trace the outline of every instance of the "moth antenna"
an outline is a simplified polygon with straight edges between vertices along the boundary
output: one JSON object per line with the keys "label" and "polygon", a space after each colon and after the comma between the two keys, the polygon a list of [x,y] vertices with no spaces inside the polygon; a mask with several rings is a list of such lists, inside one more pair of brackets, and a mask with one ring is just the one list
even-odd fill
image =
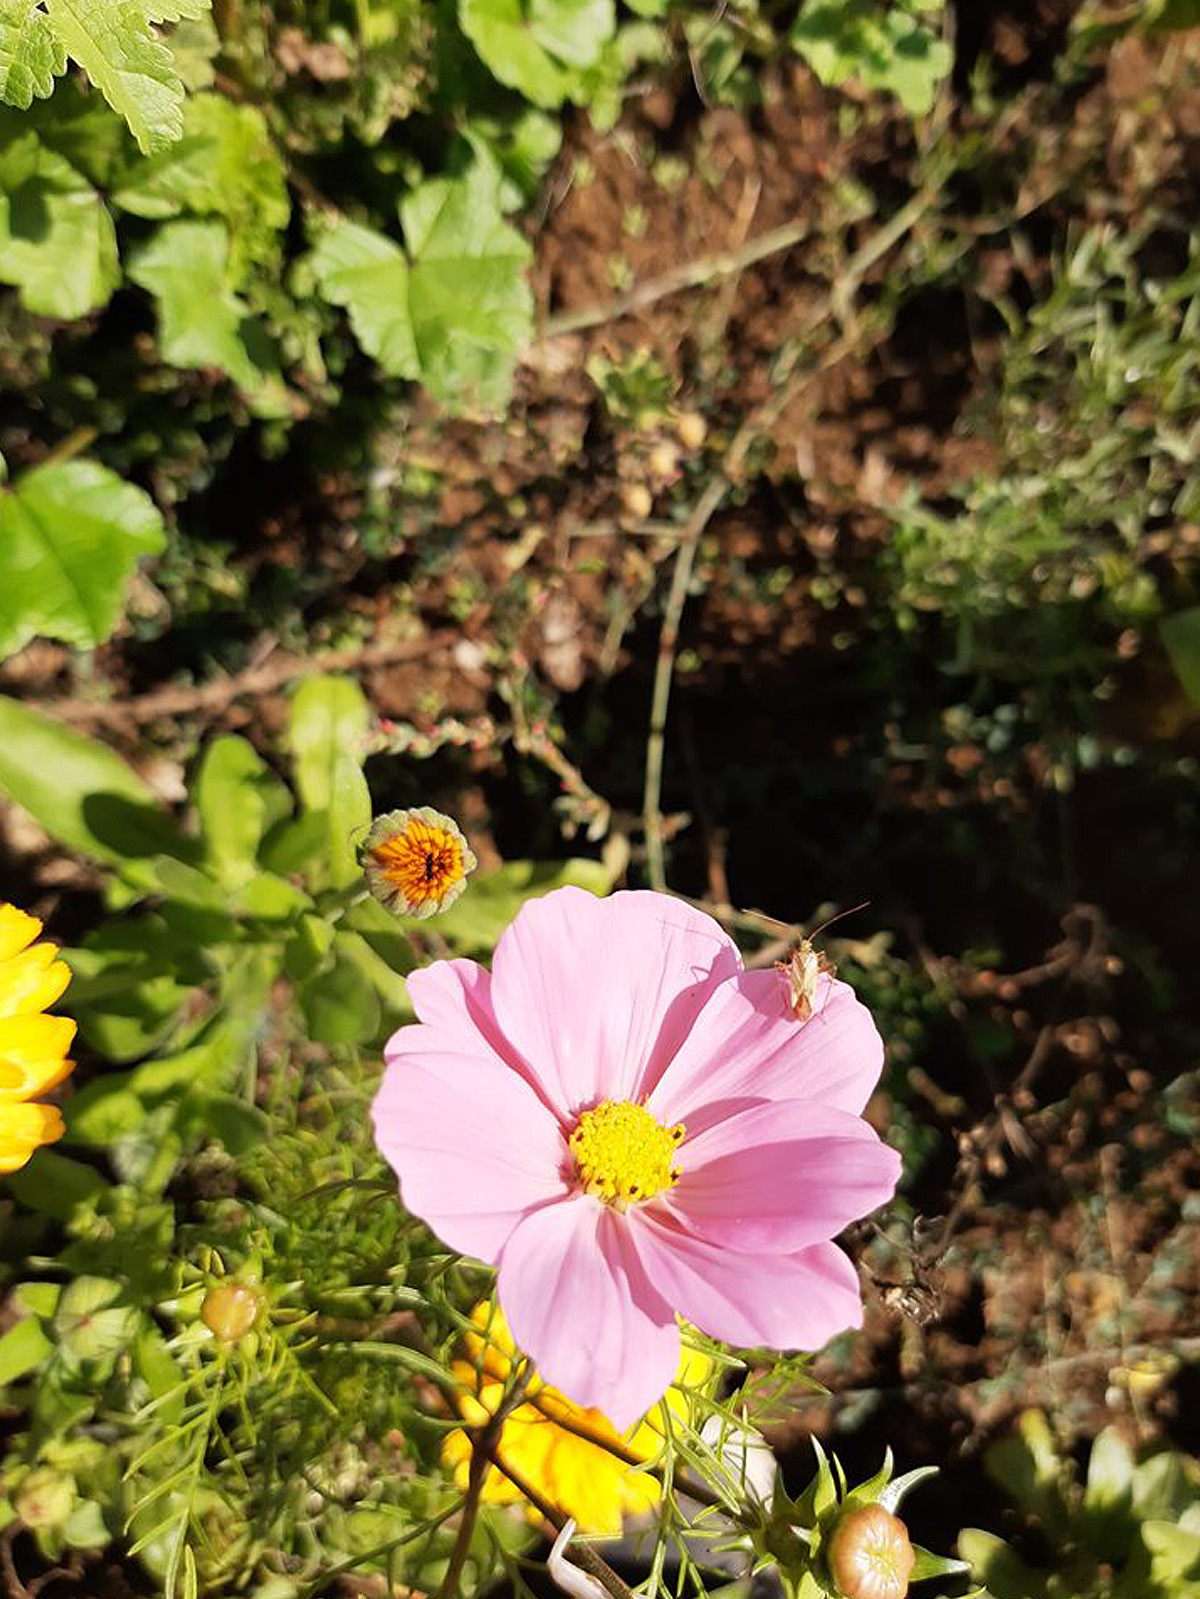
{"label": "moth antenna", "polygon": [[836,913],[814,929],[810,935],[806,935],[810,940],[815,938],[831,925],[866,908],[872,903],[868,900],[860,903],[843,911]]}

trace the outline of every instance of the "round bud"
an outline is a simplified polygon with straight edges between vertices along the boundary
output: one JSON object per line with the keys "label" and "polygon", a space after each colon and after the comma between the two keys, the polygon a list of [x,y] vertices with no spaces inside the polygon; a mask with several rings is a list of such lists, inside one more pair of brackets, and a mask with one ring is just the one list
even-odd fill
{"label": "round bud", "polygon": [[677,447],[670,440],[661,440],[651,448],[648,458],[648,466],[655,477],[659,479],[671,479],[677,474],[679,466],[679,456]]}
{"label": "round bud", "polygon": [[707,424],[704,417],[699,412],[691,411],[680,414],[677,420],[676,427],[680,441],[686,448],[694,450],[702,446],[707,435]]}
{"label": "round bud", "polygon": [[76,1496],[74,1479],[50,1467],[40,1467],[26,1475],[14,1497],[14,1508],[23,1523],[30,1529],[52,1528],[65,1521],[73,1509]]}
{"label": "round bud", "polygon": [[845,1599],[904,1599],[915,1560],[915,1554],[904,1523],[878,1504],[866,1504],[852,1511],[839,1521],[830,1543],[828,1559],[830,1571],[838,1592]]}
{"label": "round bud", "polygon": [[208,1291],[201,1307],[201,1317],[205,1324],[216,1337],[227,1342],[236,1342],[249,1333],[257,1320],[261,1306],[260,1296],[243,1284],[232,1282],[219,1284]]}
{"label": "round bud", "polygon": [[649,489],[643,483],[629,483],[622,489],[622,501],[625,514],[636,520],[644,520],[651,515],[653,508],[653,499]]}

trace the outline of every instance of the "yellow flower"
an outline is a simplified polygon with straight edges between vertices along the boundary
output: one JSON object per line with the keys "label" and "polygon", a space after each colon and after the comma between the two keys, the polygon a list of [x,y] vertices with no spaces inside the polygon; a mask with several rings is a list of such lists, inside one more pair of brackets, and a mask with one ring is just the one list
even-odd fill
{"label": "yellow flower", "polygon": [[[616,1446],[646,1462],[657,1455],[662,1437],[664,1405],[679,1417],[686,1415],[687,1399],[680,1386],[699,1387],[711,1374],[712,1362],[704,1353],[684,1347],[676,1382],[657,1406],[624,1438],[598,1409],[580,1407],[536,1378],[529,1384],[528,1399],[505,1420],[497,1455],[547,1501],[576,1521],[581,1532],[619,1534],[624,1514],[651,1509],[660,1496],[658,1479],[612,1454],[605,1445]],[[464,1420],[471,1426],[482,1426],[498,1407],[516,1350],[502,1311],[486,1301],[476,1306],[471,1319],[484,1335],[470,1333],[465,1340],[468,1360],[454,1362],[452,1370],[462,1390],[460,1406]],[[443,1446],[443,1461],[453,1468],[458,1487],[466,1489],[471,1456],[471,1438],[461,1429],[449,1434]],[[503,1473],[492,1467],[485,1479],[482,1496],[485,1501],[503,1505],[521,1502],[522,1495]]]}
{"label": "yellow flower", "polygon": [[74,1067],[67,1055],[75,1033],[75,1023],[67,1018],[42,1014],[63,992],[71,978],[67,966],[57,959],[54,945],[33,942],[42,931],[42,922],[10,904],[0,904],[0,1174],[15,1171],[26,1163],[36,1148],[63,1136],[62,1114],[55,1107],[30,1102],[33,1096],[57,1086]]}
{"label": "yellow flower", "polygon": [[478,864],[456,822],[429,807],[389,812],[375,820],[363,846],[363,865],[371,893],[395,913],[423,919],[447,908],[463,892],[469,872]]}

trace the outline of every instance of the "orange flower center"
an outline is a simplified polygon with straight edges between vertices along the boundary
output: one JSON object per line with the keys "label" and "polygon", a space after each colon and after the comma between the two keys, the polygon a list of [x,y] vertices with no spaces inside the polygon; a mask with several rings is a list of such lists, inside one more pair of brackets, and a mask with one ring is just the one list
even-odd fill
{"label": "orange flower center", "polygon": [[413,819],[402,833],[382,840],[369,852],[379,871],[410,905],[419,905],[428,901],[440,902],[464,874],[462,842],[445,830],[420,819]]}

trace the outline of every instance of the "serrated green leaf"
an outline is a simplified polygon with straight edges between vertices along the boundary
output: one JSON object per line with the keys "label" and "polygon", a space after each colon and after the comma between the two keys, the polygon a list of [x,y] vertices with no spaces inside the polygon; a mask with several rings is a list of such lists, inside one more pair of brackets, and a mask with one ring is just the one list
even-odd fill
{"label": "serrated green leaf", "polygon": [[151,155],[181,136],[183,91],[169,50],[154,34],[152,22],[198,16],[204,7],[194,0],[178,5],[139,4],[137,0],[44,0],[55,36],[111,106],[124,118],[143,152]]}
{"label": "serrated green leaf", "polygon": [[150,870],[140,870],[141,861],[166,850],[185,860],[196,852],[160,805],[155,794],[120,757],[105,746],[8,697],[0,696],[0,790],[21,806],[55,839],[96,859],[115,863],[129,879],[151,880]]}
{"label": "serrated green leaf", "polygon": [[269,342],[244,300],[234,291],[230,267],[230,237],[223,222],[182,220],[164,224],[130,264],[129,277],[157,297],[159,314],[159,349],[164,360],[179,367],[215,368],[228,374],[250,398],[261,415],[286,414],[286,398]]}
{"label": "serrated green leaf", "polygon": [[67,55],[55,35],[46,13],[30,0],[0,0],[0,101],[27,110],[35,96],[45,99],[52,93],[55,78],[65,70]]}
{"label": "serrated green leaf", "polygon": [[318,243],[311,261],[324,297],[347,310],[355,334],[364,349],[390,374],[414,380],[421,375],[408,305],[409,272],[407,262],[399,246],[382,234],[348,221],[339,221]]}
{"label": "serrated green leaf", "polygon": [[71,460],[38,467],[23,475],[11,489],[0,489],[0,658],[19,648],[35,635],[52,637],[82,648],[96,647],[110,635],[119,617],[127,581],[139,557],[160,552],[166,543],[163,519],[149,496],[94,461]]}
{"label": "serrated green leaf", "polygon": [[117,245],[111,217],[99,193],[65,158],[44,145],[32,130],[0,147],[0,280],[18,287],[25,308],[36,314],[67,319],[78,318],[105,305],[120,280]]}

